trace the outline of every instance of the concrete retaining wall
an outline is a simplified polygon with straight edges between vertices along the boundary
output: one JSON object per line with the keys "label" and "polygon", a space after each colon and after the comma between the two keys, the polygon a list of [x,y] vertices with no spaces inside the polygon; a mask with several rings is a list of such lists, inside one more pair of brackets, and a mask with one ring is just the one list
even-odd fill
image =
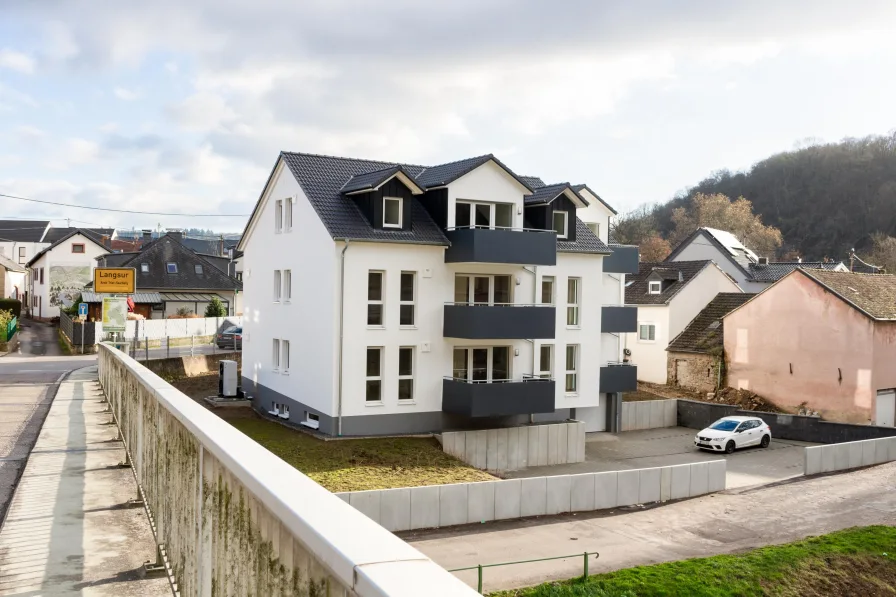
{"label": "concrete retaining wall", "polygon": [[621,431],[641,430],[677,426],[677,399],[667,399],[663,400],[622,402]]}
{"label": "concrete retaining wall", "polygon": [[238,368],[241,369],[242,352],[229,352],[220,354],[177,357],[162,359],[152,359],[142,363],[147,368],[165,379],[176,379],[201,375],[218,371],[220,360],[235,360],[238,364]]}
{"label": "concrete retaining wall", "polygon": [[808,475],[853,469],[892,461],[896,461],[896,437],[883,438],[833,444],[829,445],[804,448],[804,474]]}
{"label": "concrete retaining wall", "polygon": [[617,471],[421,487],[339,493],[339,497],[388,530],[394,532],[574,512],[581,512],[692,497],[724,490],[726,481],[726,460],[718,460],[673,466]]}
{"label": "concrete retaining wall", "polygon": [[442,445],[445,452],[479,469],[494,472],[500,472],[524,469],[531,466],[538,466],[585,462],[585,427],[583,422],[569,421],[561,423],[483,430],[447,432],[442,433]]}
{"label": "concrete retaining wall", "polygon": [[741,410],[734,406],[678,399],[678,422],[680,426],[696,429],[703,429],[720,418],[727,416],[754,416],[763,419],[771,428],[773,437],[781,439],[829,444],[858,441],[896,436],[896,428],[823,421],[817,417],[804,416]]}

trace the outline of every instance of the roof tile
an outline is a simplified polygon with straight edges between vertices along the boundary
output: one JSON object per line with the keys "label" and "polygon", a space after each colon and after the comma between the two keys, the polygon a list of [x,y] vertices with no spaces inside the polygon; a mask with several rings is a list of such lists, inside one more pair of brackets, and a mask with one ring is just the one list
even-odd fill
{"label": "roof tile", "polygon": [[666,350],[673,352],[686,352],[709,353],[723,346],[723,325],[721,325],[721,319],[730,312],[743,304],[755,295],[747,293],[719,293],[685,328],[670,344]]}
{"label": "roof tile", "polygon": [[[702,260],[698,261],[658,262],[640,262],[639,267],[639,272],[628,279],[632,282],[625,288],[625,304],[636,305],[662,305],[667,303],[685,286],[705,268],[712,266],[712,260]],[[648,280],[656,271],[662,279],[668,281],[660,294],[648,294]],[[680,272],[682,281],[677,281]]]}

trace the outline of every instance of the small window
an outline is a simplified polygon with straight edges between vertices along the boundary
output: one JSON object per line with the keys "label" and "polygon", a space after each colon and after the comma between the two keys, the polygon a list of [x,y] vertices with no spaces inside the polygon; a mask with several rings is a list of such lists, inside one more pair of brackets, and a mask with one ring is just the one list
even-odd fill
{"label": "small window", "polygon": [[280,365],[283,373],[287,374],[289,373],[290,359],[290,342],[287,340],[281,340],[281,356]]}
{"label": "small window", "polygon": [[542,378],[548,378],[552,377],[553,363],[553,345],[546,344],[540,346],[539,359],[539,371],[538,376]]}
{"label": "small window", "polygon": [[655,341],[655,331],[656,327],[655,324],[639,324],[639,340],[644,341]]}
{"label": "small window", "polygon": [[554,278],[550,276],[545,276],[542,278],[541,289],[541,304],[554,304]]}
{"label": "small window", "polygon": [[284,302],[290,302],[292,294],[291,289],[291,270],[283,270],[283,298]]}
{"label": "small window", "polygon": [[194,266],[194,270],[195,274],[199,275],[203,274],[203,266],[200,264],[195,264]]}
{"label": "small window", "polygon": [[415,322],[415,281],[416,277],[415,272],[401,272],[400,305],[400,319],[399,324],[402,326],[413,326]]}
{"label": "small window", "polygon": [[73,243],[72,246],[72,253],[81,254],[85,253],[85,244],[81,243]]}
{"label": "small window", "polygon": [[661,294],[662,290],[662,281],[649,281],[649,291],[648,289],[649,294]]}
{"label": "small window", "polygon": [[414,396],[414,347],[400,347],[399,352],[398,391],[398,399],[401,401],[413,400]]}
{"label": "small window", "polygon": [[279,234],[282,230],[283,222],[283,200],[277,200],[275,203],[275,232]]}
{"label": "small window", "polygon": [[274,302],[280,302],[281,298],[282,285],[281,284],[281,270],[274,270],[273,284]]}
{"label": "small window", "polygon": [[579,326],[580,324],[579,308],[580,300],[580,278],[568,278],[567,317],[567,326]]}
{"label": "small window", "polygon": [[555,211],[553,214],[553,229],[557,234],[557,238],[562,239],[567,238],[568,229],[567,226],[568,213],[564,211]]}
{"label": "small window", "polygon": [[44,269],[42,266],[39,270],[39,274],[40,284],[44,284]]}
{"label": "small window", "polygon": [[292,199],[288,198],[284,200],[284,220],[283,227],[286,232],[290,232],[292,228],[292,222],[293,218],[292,211]]}
{"label": "small window", "polygon": [[280,348],[280,339],[273,339],[272,344],[272,371],[279,371],[280,365],[280,359],[281,355]]}
{"label": "small window", "polygon": [[26,247],[19,247],[18,254],[19,263],[21,264],[26,263],[27,259],[26,258],[27,250],[26,252]]}
{"label": "small window", "polygon": [[578,345],[566,345],[566,366],[565,389],[567,393],[577,393],[577,371]]}
{"label": "small window", "polygon": [[383,227],[396,228],[402,228],[402,198],[383,197]]}
{"label": "small window", "polygon": [[141,273],[149,273],[149,264],[147,263],[141,263]]}
{"label": "small window", "polygon": [[176,263],[170,263],[170,262],[166,264],[167,273],[171,274],[175,274],[178,273],[178,268]]}
{"label": "small window", "polygon": [[368,275],[368,290],[367,323],[368,326],[383,326],[383,280],[384,276],[383,272],[374,271],[370,271]]}
{"label": "small window", "polygon": [[382,348],[367,348],[366,359],[366,383],[365,396],[366,402],[374,402],[381,401],[382,395],[382,377],[381,373],[382,369]]}
{"label": "small window", "polygon": [[600,233],[600,224],[598,223],[586,223],[587,226],[591,231],[594,235],[599,237]]}

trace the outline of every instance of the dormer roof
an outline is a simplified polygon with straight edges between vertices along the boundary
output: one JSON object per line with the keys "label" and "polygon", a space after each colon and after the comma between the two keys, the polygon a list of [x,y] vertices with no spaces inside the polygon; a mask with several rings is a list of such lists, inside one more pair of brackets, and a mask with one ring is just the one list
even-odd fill
{"label": "dormer roof", "polygon": [[582,191],[585,191],[589,194],[594,197],[615,216],[618,212],[601,198],[598,194],[585,184],[578,184],[573,186],[574,190],[585,198],[585,193]]}
{"label": "dormer roof", "polygon": [[531,195],[525,197],[524,201],[526,206],[548,205],[561,196],[565,196],[575,203],[578,207],[587,207],[589,202],[576,192],[569,182],[546,185],[536,189]]}
{"label": "dormer roof", "polygon": [[389,167],[352,176],[341,189],[342,193],[347,195],[375,191],[394,178],[396,178],[400,181],[415,195],[422,195],[425,191],[413,180],[413,176],[403,165],[394,165]]}
{"label": "dormer roof", "polygon": [[416,176],[416,182],[428,189],[445,186],[488,162],[493,162],[507,173],[512,178],[521,185],[526,193],[532,192],[532,188],[504,164],[492,154],[487,154],[480,156],[469,158],[426,168]]}

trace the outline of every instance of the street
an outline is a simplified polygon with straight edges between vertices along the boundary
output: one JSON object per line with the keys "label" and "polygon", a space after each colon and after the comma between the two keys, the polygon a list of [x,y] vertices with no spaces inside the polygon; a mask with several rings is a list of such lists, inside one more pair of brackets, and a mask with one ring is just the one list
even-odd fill
{"label": "street", "polygon": [[67,372],[95,363],[96,357],[92,355],[71,357],[61,355],[57,340],[57,329],[49,325],[23,319],[19,335],[20,345],[18,351],[0,358],[0,522],[4,519],[9,502],[57,389],[58,383]]}

